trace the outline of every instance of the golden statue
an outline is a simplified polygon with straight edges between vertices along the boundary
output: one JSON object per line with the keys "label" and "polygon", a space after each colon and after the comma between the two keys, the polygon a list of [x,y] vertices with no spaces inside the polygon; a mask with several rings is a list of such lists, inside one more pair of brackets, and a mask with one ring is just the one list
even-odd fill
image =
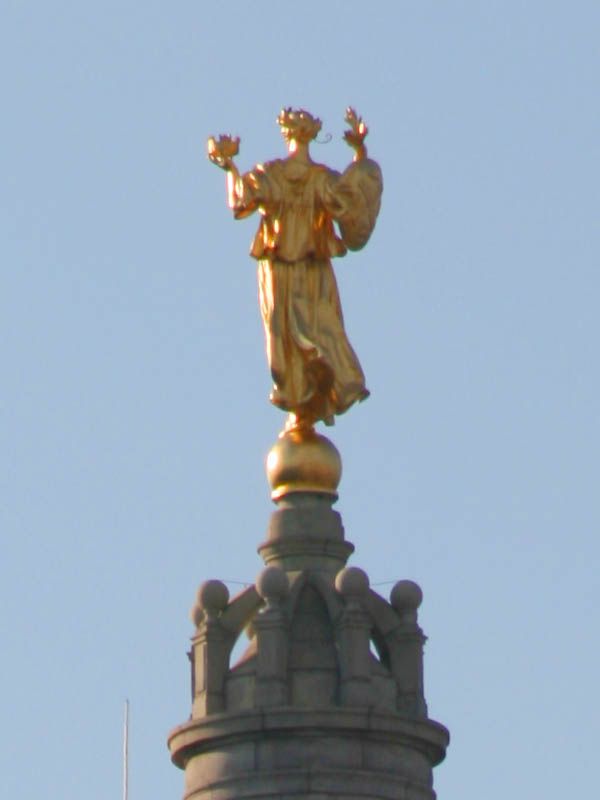
{"label": "golden statue", "polygon": [[[239,140],[226,136],[208,139],[208,155],[211,161],[227,172],[227,200],[236,220],[258,211],[262,218],[249,253],[258,260],[259,299],[266,340],[266,351],[273,381],[270,401],[289,413],[285,430],[310,439],[315,421],[333,424],[334,415],[343,413],[355,402],[368,397],[363,371],[346,335],[336,281],[330,259],[361,248],[366,244],[374,227],[380,204],[382,178],[379,166],[368,158],[364,141],[369,129],[350,107],[345,117],[350,126],[343,136],[355,152],[353,161],[342,174],[312,160],[309,153],[309,144],[321,130],[321,121],[306,111],[288,108],[281,111],[277,120],[287,144],[289,156],[258,165],[247,174],[241,175],[233,161],[239,150]],[[333,229],[336,222],[340,235]]]}
{"label": "golden statue", "polygon": [[313,429],[318,419],[332,426],[335,414],[341,414],[357,401],[369,396],[361,367],[346,335],[339,295],[330,259],[365,246],[375,226],[383,185],[380,167],[368,158],[364,140],[368,132],[365,124],[350,107],[345,114],[350,127],[343,136],[354,152],[354,160],[342,174],[312,160],[307,147],[321,130],[321,121],[302,109],[284,109],[277,119],[288,147],[289,157],[260,164],[242,176],[233,161],[239,150],[240,140],[227,135],[208,139],[208,158],[227,173],[227,202],[237,220],[257,211],[263,217],[249,253],[258,260],[259,299],[273,384],[270,401],[290,414],[284,430],[267,457],[267,473],[272,489],[271,496],[276,502],[296,492],[307,492],[336,497],[341,471],[340,455],[332,443]]}

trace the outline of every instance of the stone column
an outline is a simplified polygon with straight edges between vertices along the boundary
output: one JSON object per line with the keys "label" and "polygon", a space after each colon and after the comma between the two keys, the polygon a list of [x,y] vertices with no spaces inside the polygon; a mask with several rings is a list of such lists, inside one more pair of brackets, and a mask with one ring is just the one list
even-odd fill
{"label": "stone column", "polygon": [[388,636],[388,643],[390,659],[390,666],[398,687],[398,712],[425,718],[427,717],[427,706],[424,698],[423,675],[423,644],[427,640],[417,622],[417,610],[422,601],[422,591],[417,584],[409,580],[403,580],[396,583],[390,594],[390,603],[400,618],[400,623]]}
{"label": "stone column", "polygon": [[228,604],[229,594],[225,584],[216,580],[210,580],[202,584],[198,590],[196,603],[191,611],[191,617],[197,628],[192,640],[191,660],[192,664],[192,718],[204,717],[208,714],[224,710],[223,688],[228,666],[229,657],[231,646],[231,636],[220,626],[219,617]]}
{"label": "stone column", "polygon": [[288,626],[283,607],[283,603],[289,591],[289,585],[286,573],[278,567],[267,567],[260,574],[256,582],[256,590],[265,602],[265,609],[254,618],[254,628],[257,638],[257,661],[255,703],[257,707],[268,706],[286,705],[288,701],[287,664],[288,654]]}
{"label": "stone column", "polygon": [[344,599],[345,607],[338,625],[339,656],[340,662],[340,698],[342,705],[365,706],[370,705],[370,669],[369,658],[371,624],[368,616],[363,609],[361,601],[370,587],[368,577],[363,570],[351,567],[343,569],[336,577],[335,586]]}

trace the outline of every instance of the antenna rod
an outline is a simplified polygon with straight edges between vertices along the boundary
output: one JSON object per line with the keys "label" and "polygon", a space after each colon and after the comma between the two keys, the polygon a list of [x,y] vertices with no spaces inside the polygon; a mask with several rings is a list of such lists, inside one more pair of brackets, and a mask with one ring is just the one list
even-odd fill
{"label": "antenna rod", "polygon": [[128,800],[128,739],[129,717],[129,702],[128,698],[125,702],[123,739],[123,800]]}

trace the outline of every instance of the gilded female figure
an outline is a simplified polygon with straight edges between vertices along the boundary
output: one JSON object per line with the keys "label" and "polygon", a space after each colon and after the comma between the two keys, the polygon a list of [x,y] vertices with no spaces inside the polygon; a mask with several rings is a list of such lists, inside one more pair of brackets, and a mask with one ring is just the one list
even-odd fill
{"label": "gilded female figure", "polygon": [[[364,141],[367,131],[365,124],[349,108],[346,117],[351,126],[344,137],[355,151],[354,162],[341,174],[311,159],[308,146],[321,129],[321,122],[306,111],[288,108],[282,111],[277,120],[288,145],[289,157],[257,165],[251,172],[241,175],[233,162],[240,141],[226,137],[208,141],[209,159],[227,171],[228,203],[236,219],[243,218],[257,210],[262,219],[249,252],[258,260],[259,299],[265,334],[267,356],[273,380],[270,401],[290,413],[287,429],[311,427],[317,419],[332,425],[334,415],[344,413],[355,401],[365,399],[368,394],[362,369],[345,333],[339,295],[330,259],[365,245],[373,229],[379,208],[382,185],[381,171],[375,162],[367,158]],[[339,227],[339,236],[334,228],[334,221]]]}

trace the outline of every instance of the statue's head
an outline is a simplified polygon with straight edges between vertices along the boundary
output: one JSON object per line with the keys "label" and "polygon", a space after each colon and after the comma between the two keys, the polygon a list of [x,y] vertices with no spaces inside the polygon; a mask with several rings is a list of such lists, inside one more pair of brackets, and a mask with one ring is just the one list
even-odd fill
{"label": "statue's head", "polygon": [[299,142],[308,143],[316,137],[320,130],[322,125],[321,120],[313,116],[307,111],[300,109],[293,109],[290,107],[281,111],[276,121],[280,125],[282,133],[287,142],[294,140]]}

